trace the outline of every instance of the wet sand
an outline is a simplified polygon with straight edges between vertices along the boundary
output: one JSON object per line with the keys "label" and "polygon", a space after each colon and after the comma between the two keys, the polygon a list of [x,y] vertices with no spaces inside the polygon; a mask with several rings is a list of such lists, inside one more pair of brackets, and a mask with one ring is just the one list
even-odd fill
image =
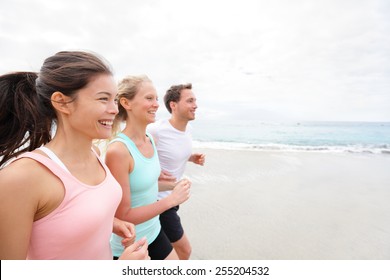
{"label": "wet sand", "polygon": [[390,259],[390,155],[307,152],[276,152],[203,149],[198,151],[206,153],[206,163],[203,167],[188,163],[186,174],[193,182],[191,198],[180,209],[182,221],[193,247],[192,260],[228,260],[232,259],[271,260],[369,260]]}

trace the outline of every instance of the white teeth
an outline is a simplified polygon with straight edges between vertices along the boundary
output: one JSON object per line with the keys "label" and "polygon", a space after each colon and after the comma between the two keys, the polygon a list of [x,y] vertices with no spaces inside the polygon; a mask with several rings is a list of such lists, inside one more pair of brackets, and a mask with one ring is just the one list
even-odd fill
{"label": "white teeth", "polygon": [[113,121],[99,121],[99,123],[101,123],[103,125],[108,126],[112,126],[113,125]]}

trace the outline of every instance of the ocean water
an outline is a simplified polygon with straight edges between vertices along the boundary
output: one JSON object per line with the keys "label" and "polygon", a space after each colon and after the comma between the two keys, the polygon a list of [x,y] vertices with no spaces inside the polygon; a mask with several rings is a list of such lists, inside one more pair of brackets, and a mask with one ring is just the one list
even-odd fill
{"label": "ocean water", "polygon": [[193,130],[194,147],[230,149],[271,150],[308,151],[335,152],[369,153],[382,154],[390,154],[390,122],[281,122],[266,122],[255,120],[249,121],[235,120],[231,121],[223,120],[196,120],[191,123]]}

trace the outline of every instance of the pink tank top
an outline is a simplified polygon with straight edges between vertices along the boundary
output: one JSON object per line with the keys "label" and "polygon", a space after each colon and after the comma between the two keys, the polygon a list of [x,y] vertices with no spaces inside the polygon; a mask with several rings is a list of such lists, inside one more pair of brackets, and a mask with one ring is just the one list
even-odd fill
{"label": "pink tank top", "polygon": [[63,201],[53,212],[41,219],[33,223],[33,225],[29,248],[27,256],[28,259],[59,259],[64,260],[68,259],[72,260],[83,259],[89,260],[100,259],[112,259],[112,254],[110,244],[110,237],[112,232],[113,226],[114,215],[122,196],[122,191],[120,185],[114,178],[104,163],[97,157],[104,168],[106,173],[104,181],[95,186],[86,185],[78,180],[66,170],[52,160],[42,155],[36,153],[28,152],[18,158],[30,158],[39,162],[47,168],[62,181],[65,189],[65,196]]}

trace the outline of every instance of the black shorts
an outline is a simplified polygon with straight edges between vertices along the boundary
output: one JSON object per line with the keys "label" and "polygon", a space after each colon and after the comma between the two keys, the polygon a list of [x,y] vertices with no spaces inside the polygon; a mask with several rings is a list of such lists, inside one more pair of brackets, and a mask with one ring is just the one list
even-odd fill
{"label": "black shorts", "polygon": [[148,247],[149,257],[150,255],[151,260],[163,260],[172,252],[173,248],[168,238],[164,232],[161,228],[160,232],[156,238]]}
{"label": "black shorts", "polygon": [[[161,228],[160,232],[156,238],[152,243],[148,245],[148,252],[151,259],[152,260],[163,260],[172,252],[173,248],[169,240],[162,229]],[[114,256],[113,258],[114,260],[118,260],[118,256]]]}
{"label": "black shorts", "polygon": [[160,221],[162,228],[166,235],[172,243],[177,241],[181,239],[182,238],[184,234],[184,230],[182,226],[180,217],[178,216],[177,211],[179,210],[179,206],[175,206],[175,207],[169,209],[161,214],[160,215]]}

